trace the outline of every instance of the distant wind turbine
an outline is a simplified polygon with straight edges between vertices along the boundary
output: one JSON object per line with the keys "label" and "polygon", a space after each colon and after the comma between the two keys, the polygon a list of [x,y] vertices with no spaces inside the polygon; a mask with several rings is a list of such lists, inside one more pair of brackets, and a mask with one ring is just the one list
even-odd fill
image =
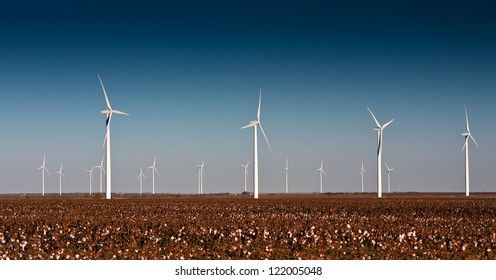
{"label": "distant wind turbine", "polygon": [[466,174],[465,178],[466,190],[466,196],[470,196],[470,188],[469,169],[469,151],[468,153],[469,147],[469,138],[472,139],[476,146],[478,147],[478,145],[476,141],[470,132],[469,123],[467,110],[465,105],[466,121],[466,125],[467,131],[461,134],[465,137],[465,142],[462,151],[465,150],[465,168]]}
{"label": "distant wind turbine", "polygon": [[143,190],[142,185],[142,179],[146,177],[145,176],[143,173],[142,166],[140,166],[140,174],[138,176],[140,184],[140,193],[141,195],[143,193],[142,188]]}
{"label": "distant wind turbine", "polygon": [[46,167],[45,154],[44,156],[42,165],[37,169],[42,171],[42,196],[44,196],[45,190],[45,172],[49,175],[49,172],[47,168]]}
{"label": "distant wind turbine", "polygon": [[242,163],[241,166],[243,167],[244,171],[244,192],[247,192],[247,178],[248,172],[247,168],[249,164],[249,160],[247,163],[243,165]]}
{"label": "distant wind turbine", "polygon": [[257,127],[259,127],[266,141],[270,151],[271,149],[270,144],[264,131],[261,125],[260,117],[261,101],[262,90],[260,89],[259,103],[258,107],[257,118],[256,120],[252,121],[247,125],[241,128],[242,129],[248,128],[249,127],[253,127],[254,129],[254,142],[253,159],[254,157],[253,164],[253,182],[254,198],[258,200],[258,156],[257,133]]}
{"label": "distant wind turbine", "polygon": [[286,164],[284,168],[285,172],[285,192],[288,193],[288,173],[289,169],[288,162],[288,158],[286,158]]}
{"label": "distant wind turbine", "polygon": [[385,164],[387,169],[388,175],[388,193],[392,192],[391,191],[390,179],[391,171],[395,170],[393,169],[395,168],[390,168],[387,164],[386,162]]}
{"label": "distant wind turbine", "polygon": [[364,168],[363,163],[363,159],[361,162],[361,190],[363,194],[364,190],[364,172],[365,174],[367,173]]}
{"label": "distant wind turbine", "polygon": [[63,165],[61,164],[60,170],[55,173],[58,174],[59,174],[59,195],[61,195],[61,191],[62,187],[61,188],[62,176],[65,180],[65,174],[64,176],[62,169],[63,171]]}
{"label": "distant wind turbine", "polygon": [[377,126],[377,127],[374,128],[374,131],[377,131],[378,138],[377,143],[378,141],[377,158],[377,181],[378,197],[381,198],[382,196],[382,139],[382,135],[383,129],[384,129],[394,121],[394,119],[388,122],[383,125],[380,124],[377,119],[369,108],[367,107],[368,110],[372,116]]}
{"label": "distant wind turbine", "polygon": [[198,172],[199,180],[199,194],[203,194],[203,177],[205,173],[204,172],[204,164],[205,162],[204,159],[201,165],[199,164],[197,165],[199,169],[199,174]]}
{"label": "distant wind turbine", "polygon": [[320,193],[324,192],[323,191],[323,175],[326,176],[326,174],[323,168],[323,160],[321,160],[321,164],[320,168],[315,171],[320,172]]}
{"label": "distant wind turbine", "polygon": [[100,165],[92,167],[98,169],[99,169],[100,186],[100,193],[102,193],[103,192],[102,187],[102,172],[105,173],[105,171],[103,167],[103,164],[104,158],[102,155],[102,159]]}
{"label": "distant wind turbine", "polygon": [[94,168],[89,169],[91,170],[86,170],[86,171],[89,175],[89,193],[91,196],[92,192],[92,173],[94,169]]}
{"label": "distant wind turbine", "polygon": [[106,133],[104,143],[106,142],[106,193],[106,199],[111,199],[111,163],[110,142],[110,125],[113,113],[120,115],[129,115],[129,114],[117,110],[113,110],[111,106],[102,81],[99,75],[97,74],[99,80],[105,97],[107,108],[101,111],[102,114],[106,115]]}
{"label": "distant wind turbine", "polygon": [[154,180],[155,176],[155,171],[159,176],[159,173],[156,167],[156,155],[154,158],[154,161],[152,165],[146,168],[148,169],[152,169],[152,194],[155,194],[155,178]]}

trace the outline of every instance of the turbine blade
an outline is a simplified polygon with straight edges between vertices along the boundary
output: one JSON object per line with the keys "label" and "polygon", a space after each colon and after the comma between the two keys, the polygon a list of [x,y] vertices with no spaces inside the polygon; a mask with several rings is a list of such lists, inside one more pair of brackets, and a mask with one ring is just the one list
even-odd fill
{"label": "turbine blade", "polygon": [[393,118],[392,120],[382,126],[383,130],[385,128],[395,120]]}
{"label": "turbine blade", "polygon": [[257,120],[260,121],[260,115],[261,105],[261,101],[262,89],[260,88],[259,102],[257,116]]}
{"label": "turbine blade", "polygon": [[372,116],[375,122],[378,127],[382,128],[380,124],[373,113],[372,112],[367,106],[367,108],[368,110]]}
{"label": "turbine blade", "polygon": [[468,137],[465,137],[465,142],[463,147],[461,151],[463,152],[465,149],[468,143]]}
{"label": "turbine blade", "polygon": [[264,137],[268,145],[270,151],[271,151],[271,147],[267,137],[260,123],[257,125],[259,126]]}
{"label": "turbine blade", "polygon": [[322,169],[322,171],[324,175],[325,177],[326,175],[325,170]]}
{"label": "turbine blade", "polygon": [[470,134],[469,135],[470,137],[476,145],[478,148],[478,145],[474,137]]}
{"label": "turbine blade", "polygon": [[[107,117],[106,123],[106,127],[109,127],[110,125],[112,116],[112,112],[110,112]],[[103,144],[103,146],[105,146],[108,136],[108,129],[107,132],[106,132]]]}
{"label": "turbine blade", "polygon": [[471,133],[470,132],[469,123],[468,117],[468,114],[467,109],[465,104],[466,121],[467,132]]}
{"label": "turbine blade", "polygon": [[103,90],[106,101],[106,102],[108,109],[112,110],[108,97],[106,93],[106,91],[102,81],[98,73],[97,75]]}
{"label": "turbine blade", "polygon": [[241,129],[246,129],[244,128],[252,127],[257,125],[257,122],[249,122],[251,123],[245,126],[241,127]]}
{"label": "turbine blade", "polygon": [[121,115],[129,115],[129,114],[118,110],[114,110],[111,112]]}
{"label": "turbine blade", "polygon": [[155,166],[154,168],[154,171],[159,175],[160,175],[158,170]]}

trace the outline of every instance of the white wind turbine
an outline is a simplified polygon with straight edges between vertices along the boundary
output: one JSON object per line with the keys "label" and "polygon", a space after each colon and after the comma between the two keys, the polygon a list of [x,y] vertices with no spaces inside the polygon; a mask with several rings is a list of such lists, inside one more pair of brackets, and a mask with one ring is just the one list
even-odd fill
{"label": "white wind turbine", "polygon": [[286,164],[284,168],[285,172],[285,192],[288,193],[288,173],[289,169],[288,162],[288,158],[286,158]]}
{"label": "white wind turbine", "polygon": [[155,194],[155,181],[154,177],[155,171],[159,176],[159,173],[156,167],[156,156],[154,157],[154,161],[152,165],[146,168],[148,169],[152,169],[152,194]]}
{"label": "white wind turbine", "polygon": [[259,106],[258,104],[257,120],[252,121],[247,125],[241,128],[242,129],[250,127],[254,127],[254,150],[253,159],[254,157],[253,164],[253,184],[254,198],[258,200],[258,156],[257,133],[257,127],[260,127],[260,129],[266,141],[270,151],[271,149],[270,144],[263,129],[261,125],[260,116],[261,100],[261,96],[262,92],[260,88]]}
{"label": "white wind turbine", "polygon": [[465,178],[466,190],[466,196],[469,196],[470,192],[469,168],[469,154],[468,150],[469,146],[469,139],[470,137],[478,148],[478,145],[476,141],[470,132],[469,123],[467,110],[465,105],[466,120],[466,123],[467,131],[461,134],[465,137],[465,143],[462,149],[462,152],[465,148],[465,168],[466,174]]}
{"label": "white wind turbine", "polygon": [[382,131],[390,124],[395,120],[393,119],[383,125],[380,124],[377,119],[369,108],[367,107],[368,110],[372,116],[377,126],[377,127],[374,128],[374,131],[377,131],[378,138],[377,161],[377,181],[378,197],[381,198],[382,196],[382,137]]}
{"label": "white wind turbine", "polygon": [[388,175],[388,193],[392,192],[391,191],[390,179],[391,171],[395,170],[393,169],[395,168],[390,168],[387,164],[386,162],[385,164],[387,169]]}
{"label": "white wind turbine", "polygon": [[102,159],[100,165],[92,167],[98,169],[99,169],[100,186],[100,193],[102,193],[102,172],[105,173],[105,171],[103,167],[103,164],[104,158],[102,155]]}
{"label": "white wind turbine", "polygon": [[323,160],[321,160],[321,164],[320,168],[315,171],[320,172],[320,193],[324,192],[323,191],[323,175],[326,176],[326,174],[323,168]]}
{"label": "white wind turbine", "polygon": [[47,168],[46,167],[45,154],[44,156],[42,165],[37,169],[42,171],[42,196],[44,196],[45,190],[45,175],[45,171],[49,176],[49,172]]}
{"label": "white wind turbine", "polygon": [[142,194],[142,189],[143,191],[142,184],[142,179],[146,177],[145,176],[143,173],[142,166],[140,166],[140,174],[138,176],[140,184],[140,194]]}
{"label": "white wind turbine", "polygon": [[65,174],[64,176],[62,169],[63,171],[63,165],[61,164],[60,170],[55,173],[58,174],[59,174],[59,195],[61,195],[61,191],[62,187],[61,188],[62,176],[65,180]]}
{"label": "white wind turbine", "polygon": [[247,168],[249,164],[249,160],[247,163],[243,165],[242,163],[241,166],[243,167],[244,171],[244,192],[247,192],[247,178],[248,172]]}
{"label": "white wind turbine", "polygon": [[117,110],[113,110],[111,106],[102,81],[99,75],[97,74],[99,80],[105,97],[107,108],[101,111],[102,114],[106,115],[106,133],[104,143],[104,145],[107,144],[106,149],[106,199],[111,199],[111,164],[110,141],[110,125],[113,114],[125,115],[129,115],[129,114]]}
{"label": "white wind turbine", "polygon": [[364,172],[365,174],[367,173],[364,168],[363,163],[363,159],[361,162],[361,190],[363,194],[364,190]]}
{"label": "white wind turbine", "polygon": [[204,164],[205,162],[204,159],[201,165],[199,164],[197,165],[199,169],[198,177],[199,179],[199,194],[203,194],[203,177],[205,173],[204,172]]}
{"label": "white wind turbine", "polygon": [[89,193],[91,196],[92,192],[92,173],[94,169],[94,168],[89,169],[91,170],[86,170],[86,171],[89,175]]}

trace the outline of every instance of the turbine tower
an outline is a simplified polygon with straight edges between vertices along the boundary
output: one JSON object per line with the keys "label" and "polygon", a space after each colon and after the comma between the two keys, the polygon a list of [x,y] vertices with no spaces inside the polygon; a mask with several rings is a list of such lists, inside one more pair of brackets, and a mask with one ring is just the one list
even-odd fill
{"label": "turbine tower", "polygon": [[461,134],[465,137],[465,142],[462,151],[465,150],[465,173],[466,171],[465,178],[466,196],[470,196],[470,189],[469,170],[469,154],[468,150],[469,146],[469,138],[472,139],[476,146],[478,147],[478,145],[476,141],[470,132],[469,123],[467,110],[465,105],[466,121],[466,125],[467,131]]}
{"label": "turbine tower", "polygon": [[364,172],[365,174],[367,173],[364,168],[363,163],[363,159],[361,162],[361,190],[363,194],[364,190]]}
{"label": "turbine tower", "polygon": [[86,171],[89,175],[89,193],[91,196],[92,192],[92,173],[94,169],[94,168],[89,169],[91,170],[86,170]]}
{"label": "turbine tower", "polygon": [[388,175],[388,193],[392,192],[391,191],[390,180],[391,171],[395,170],[393,169],[395,168],[390,168],[387,164],[386,162],[385,164],[387,169]]}
{"label": "turbine tower", "polygon": [[105,171],[103,167],[103,164],[104,158],[102,155],[102,159],[100,165],[92,167],[98,169],[99,169],[100,185],[100,193],[102,193],[102,172],[105,173]]}
{"label": "turbine tower", "polygon": [[204,159],[201,165],[199,164],[197,165],[199,169],[198,178],[199,176],[199,194],[203,194],[203,177],[205,173],[204,172],[204,164],[205,162]]}
{"label": "turbine tower", "polygon": [[382,133],[384,129],[394,121],[394,119],[391,120],[383,125],[380,124],[377,119],[369,108],[367,107],[368,110],[372,116],[377,126],[377,127],[374,128],[374,131],[377,131],[377,140],[378,144],[377,155],[377,181],[378,197],[381,198],[382,196],[382,137]]}
{"label": "turbine tower", "polygon": [[257,127],[259,127],[266,141],[270,151],[271,151],[271,149],[270,144],[264,131],[261,125],[260,116],[261,100],[262,90],[260,89],[259,103],[258,107],[257,118],[256,120],[252,121],[247,125],[243,127],[240,128],[243,129],[250,127],[254,127],[254,137],[253,170],[253,184],[254,198],[258,200],[258,156],[257,133]]}
{"label": "turbine tower", "polygon": [[110,125],[113,113],[120,115],[130,115],[124,112],[116,110],[113,110],[111,106],[102,81],[99,75],[97,74],[99,80],[105,97],[107,108],[101,111],[102,114],[106,115],[106,133],[104,143],[106,142],[106,199],[111,199],[111,163],[110,142]]}
{"label": "turbine tower", "polygon": [[42,196],[44,196],[45,190],[45,175],[45,171],[49,176],[49,172],[46,167],[45,154],[44,156],[42,165],[37,169],[42,171]]}
{"label": "turbine tower", "polygon": [[286,164],[284,168],[285,172],[285,192],[288,193],[288,173],[289,169],[288,162],[288,158],[286,158]]}
{"label": "turbine tower", "polygon": [[323,191],[323,177],[322,175],[326,176],[326,174],[323,168],[323,160],[321,160],[321,164],[320,168],[315,171],[320,172],[320,193],[324,192]]}
{"label": "turbine tower", "polygon": [[155,181],[154,177],[155,171],[159,176],[159,173],[156,167],[156,155],[154,158],[154,161],[152,165],[147,168],[148,169],[152,169],[152,194],[155,194]]}
{"label": "turbine tower", "polygon": [[142,169],[142,166],[140,166],[140,174],[138,176],[140,184],[140,194],[142,194],[142,179],[145,178],[145,174],[144,176]]}
{"label": "turbine tower", "polygon": [[57,173],[56,171],[56,174],[59,174],[59,195],[61,195],[61,191],[62,187],[61,188],[62,176],[65,180],[65,174],[64,176],[62,169],[63,171],[63,167],[62,163],[60,169]]}
{"label": "turbine tower", "polygon": [[249,160],[247,163],[243,165],[242,163],[241,166],[243,167],[244,171],[244,192],[247,192],[247,178],[248,172],[247,168],[249,164]]}

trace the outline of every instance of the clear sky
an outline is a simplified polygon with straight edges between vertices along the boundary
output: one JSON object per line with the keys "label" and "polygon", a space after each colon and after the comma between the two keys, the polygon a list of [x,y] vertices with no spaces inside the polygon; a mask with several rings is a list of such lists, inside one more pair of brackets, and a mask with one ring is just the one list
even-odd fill
{"label": "clear sky", "polygon": [[[197,193],[197,165],[205,158],[204,193],[239,192],[244,187],[241,163],[252,160],[253,129],[239,129],[256,118],[259,88],[263,89],[261,121],[274,150],[270,151],[259,137],[260,192],[284,192],[284,158],[289,157],[290,192],[311,192],[319,190],[318,169],[322,158],[327,175],[324,180],[324,191],[360,191],[360,162],[363,158],[367,173],[365,180],[365,191],[376,191],[376,134],[372,129],[376,125],[365,107],[370,107],[381,123],[396,119],[384,132],[384,161],[393,167],[392,182],[394,191],[464,192],[464,155],[461,151],[464,141],[465,122],[464,105],[468,107],[471,129],[480,147],[470,146],[471,191],[496,191],[496,16],[496,4],[490,1],[105,1],[4,1],[0,6],[0,193],[41,193],[41,174],[38,169],[45,153],[50,176],[46,176],[46,192],[58,192],[58,178],[55,173],[63,162],[66,179],[63,183],[63,192],[88,192],[88,177],[85,170],[99,163],[104,150],[105,118],[100,112],[106,105],[96,74],[101,75],[113,108],[127,112],[131,116],[115,116],[112,121],[113,192],[138,192],[139,165],[151,166],[155,154],[160,177],[156,177],[156,191],[162,193]],[[145,170],[144,190],[151,193],[151,170]],[[93,186],[96,191],[98,177],[96,171]]]}

